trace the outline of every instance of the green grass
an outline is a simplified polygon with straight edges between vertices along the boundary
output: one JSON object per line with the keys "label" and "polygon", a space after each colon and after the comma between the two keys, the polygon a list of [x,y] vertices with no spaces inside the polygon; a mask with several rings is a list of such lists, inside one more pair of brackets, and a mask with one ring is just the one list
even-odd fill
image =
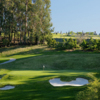
{"label": "green grass", "polygon": [[[78,77],[82,77],[88,79],[89,81],[93,81],[95,78],[99,80],[100,80],[100,62],[99,64],[100,58],[100,53],[92,52],[74,51],[70,52],[66,51],[57,51],[53,49],[52,50],[50,49],[46,46],[42,46],[38,45],[39,46],[24,46],[18,47],[0,48],[0,50],[2,53],[0,55],[0,59],[6,59],[13,58],[18,59],[15,61],[4,65],[0,65],[0,77],[2,77],[2,79],[0,81],[0,87],[2,87],[6,85],[14,85],[16,89],[4,91],[0,90],[0,100],[52,100],[50,99],[57,100],[75,100],[75,98],[78,92],[84,90],[89,86],[87,85],[80,87],[67,86],[61,87],[54,87],[49,84],[49,80],[55,78],[61,78],[61,80],[65,81],[69,81],[73,80]],[[43,65],[45,65],[45,69],[43,71]]]}
{"label": "green grass", "polygon": [[0,63],[2,63],[8,61],[9,59],[2,58],[1,60],[0,58]]}
{"label": "green grass", "polygon": [[33,70],[29,71],[28,70],[26,71],[11,71],[7,73],[8,74],[4,76],[0,81],[0,83],[1,87],[7,85],[12,84],[10,85],[15,85],[15,89],[7,91],[0,91],[0,100],[13,100],[15,97],[15,100],[52,100],[50,99],[57,100],[67,100],[65,99],[72,100],[72,99],[74,100],[75,96],[79,91],[83,90],[88,86],[78,87],[79,88],[75,87],[68,86],[62,87],[54,87],[49,84],[49,80],[56,77],[61,77],[62,79],[62,76],[71,77],[80,77],[82,74],[84,77],[90,75],[88,74],[92,74],[91,72],[75,71],[77,72],[68,70],[64,71],[63,70],[57,71],[53,70],[47,71],[31,71]]}

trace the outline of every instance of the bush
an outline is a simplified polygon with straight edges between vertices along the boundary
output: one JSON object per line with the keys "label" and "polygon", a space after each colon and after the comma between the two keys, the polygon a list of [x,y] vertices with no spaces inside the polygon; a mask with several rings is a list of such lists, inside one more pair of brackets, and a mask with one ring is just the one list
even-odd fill
{"label": "bush", "polygon": [[93,51],[94,50],[96,46],[94,41],[91,36],[89,43],[88,41],[88,50],[92,50]]}
{"label": "bush", "polygon": [[64,42],[56,42],[56,40],[48,37],[47,39],[47,43],[49,47],[54,47],[59,50],[71,49],[76,48],[82,47],[83,50],[92,51],[96,50],[100,50],[100,40],[96,40],[98,39],[94,40],[91,38],[89,39],[91,40],[87,41],[84,39],[82,43],[80,44],[79,45],[76,39],[74,40],[71,38],[65,40],[64,38],[63,41]]}
{"label": "bush", "polygon": [[97,49],[100,50],[100,39],[97,44]]}
{"label": "bush", "polygon": [[90,84],[90,85],[86,90],[82,91],[79,92],[76,97],[76,100],[100,100],[100,83],[96,78],[95,81]]}
{"label": "bush", "polygon": [[84,41],[79,45],[81,46],[83,50],[87,50],[85,49],[88,48],[86,40],[82,40]]}
{"label": "bush", "polygon": [[66,48],[64,44],[65,43],[59,42],[57,42],[56,45],[56,49],[59,50],[65,50]]}
{"label": "bush", "polygon": [[66,49],[72,49],[77,47],[77,40],[74,40],[71,38],[67,40],[65,44]]}
{"label": "bush", "polygon": [[72,49],[77,47],[77,40],[75,40],[71,39],[71,38],[66,40],[64,39],[63,38],[63,42],[56,42],[56,40],[54,39],[49,38],[47,42],[48,46],[50,47],[54,47],[59,50]]}
{"label": "bush", "polygon": [[55,39],[48,39],[47,41],[47,45],[50,47],[56,47],[56,43],[57,43]]}
{"label": "bush", "polygon": [[84,41],[79,45],[81,46],[83,50],[88,50],[92,51],[97,50],[97,48],[98,40],[93,40],[92,37],[89,41],[88,43],[86,40],[82,40]]}

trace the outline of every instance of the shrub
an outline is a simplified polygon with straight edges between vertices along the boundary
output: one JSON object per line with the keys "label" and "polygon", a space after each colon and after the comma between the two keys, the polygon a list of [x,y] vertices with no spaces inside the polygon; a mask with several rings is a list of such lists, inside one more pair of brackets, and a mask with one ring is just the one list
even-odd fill
{"label": "shrub", "polygon": [[52,47],[55,47],[56,45],[56,40],[54,39],[52,39]]}
{"label": "shrub", "polygon": [[88,50],[94,50],[96,46],[92,37],[91,37],[88,43]]}
{"label": "shrub", "polygon": [[79,45],[81,46],[83,50],[86,50],[87,46],[88,48],[86,40],[82,40],[84,41]]}
{"label": "shrub", "polygon": [[47,41],[47,45],[50,47],[56,47],[56,43],[57,43],[55,39],[48,39]]}
{"label": "shrub", "polygon": [[56,49],[59,50],[63,50],[67,48],[65,46],[64,43],[60,42],[57,42],[56,45]]}
{"label": "shrub", "polygon": [[90,84],[90,86],[88,86],[88,88],[86,90],[82,91],[79,92],[76,97],[76,100],[100,100],[100,83],[96,78],[95,81]]}
{"label": "shrub", "polygon": [[100,39],[97,44],[97,49],[100,50]]}
{"label": "shrub", "polygon": [[77,45],[77,40],[75,38],[74,43],[74,48],[75,48],[79,47]]}
{"label": "shrub", "polygon": [[54,39],[48,38],[47,43],[49,47],[54,47],[59,50],[72,49],[77,47],[77,40],[75,40],[71,39],[71,38],[66,40],[64,39],[63,38],[63,42],[56,42],[56,40]]}
{"label": "shrub", "polygon": [[81,46],[83,50],[91,50],[92,51],[97,49],[98,40],[93,40],[92,38],[87,42],[86,40],[82,40],[84,41],[79,45]]}
{"label": "shrub", "polygon": [[65,44],[66,49],[72,49],[77,47],[77,40],[74,40],[71,38],[67,40]]}

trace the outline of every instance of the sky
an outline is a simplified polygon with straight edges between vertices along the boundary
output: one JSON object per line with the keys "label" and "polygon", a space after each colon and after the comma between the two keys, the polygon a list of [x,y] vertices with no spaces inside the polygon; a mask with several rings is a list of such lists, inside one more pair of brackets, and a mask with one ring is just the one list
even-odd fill
{"label": "sky", "polygon": [[55,27],[54,32],[60,32],[62,31],[64,33],[69,31],[80,32],[92,32],[96,31],[98,35],[100,32],[100,0],[51,0],[51,19],[52,19],[51,21],[53,24],[54,29]]}

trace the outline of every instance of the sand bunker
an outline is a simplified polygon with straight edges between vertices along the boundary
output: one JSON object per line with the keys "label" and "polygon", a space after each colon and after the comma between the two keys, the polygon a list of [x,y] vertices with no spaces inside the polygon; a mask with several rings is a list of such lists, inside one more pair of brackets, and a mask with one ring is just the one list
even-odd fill
{"label": "sand bunker", "polygon": [[17,59],[10,58],[10,60],[2,63],[0,63],[0,65],[12,62],[16,60]]}
{"label": "sand bunker", "polygon": [[87,79],[81,78],[75,78],[77,79],[69,82],[64,82],[59,79],[61,78],[56,78],[54,79],[49,80],[50,84],[53,86],[81,86],[85,85],[89,83]]}
{"label": "sand bunker", "polygon": [[[12,86],[8,85],[9,86],[5,86],[1,88],[0,89],[1,90],[8,90],[16,88],[14,87],[16,86]],[[0,77],[0,79],[1,79],[1,78]]]}
{"label": "sand bunker", "polygon": [[1,88],[0,89],[1,90],[7,90],[14,89],[16,87],[14,86],[6,86]]}

